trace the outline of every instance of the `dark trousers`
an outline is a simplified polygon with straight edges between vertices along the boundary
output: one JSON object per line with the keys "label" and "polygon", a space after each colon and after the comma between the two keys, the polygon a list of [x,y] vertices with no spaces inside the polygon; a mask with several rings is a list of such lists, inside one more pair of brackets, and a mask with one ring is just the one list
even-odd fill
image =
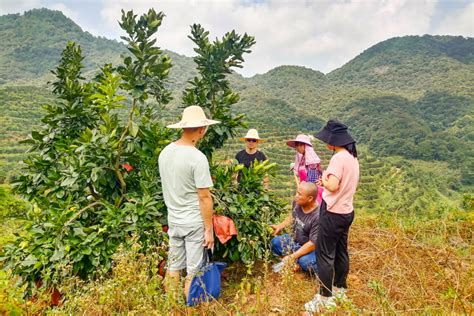
{"label": "dark trousers", "polygon": [[316,250],[318,266],[318,275],[320,282],[320,294],[327,297],[332,296],[332,286],[343,288],[347,288],[346,280],[349,270],[348,241],[348,234],[349,228],[353,221],[354,217],[354,212],[347,214],[339,214],[328,212],[326,202],[323,200],[321,204],[320,213],[320,225]]}

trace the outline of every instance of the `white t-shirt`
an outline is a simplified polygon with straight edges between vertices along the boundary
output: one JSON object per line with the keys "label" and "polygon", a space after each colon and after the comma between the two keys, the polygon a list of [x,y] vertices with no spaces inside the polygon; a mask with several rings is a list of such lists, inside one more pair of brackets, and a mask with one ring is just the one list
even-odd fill
{"label": "white t-shirt", "polygon": [[208,160],[204,154],[196,148],[191,146],[178,145],[174,143],[171,143],[163,149],[158,158],[159,166],[159,172],[161,177],[164,200],[168,210],[168,223],[172,225],[191,226],[204,222],[200,210],[197,189],[204,188],[209,188],[213,185],[210,173]]}

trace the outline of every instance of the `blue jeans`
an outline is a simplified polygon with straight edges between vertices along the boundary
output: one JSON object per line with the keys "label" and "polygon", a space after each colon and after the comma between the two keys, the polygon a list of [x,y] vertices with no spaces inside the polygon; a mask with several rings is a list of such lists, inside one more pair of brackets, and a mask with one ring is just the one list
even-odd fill
{"label": "blue jeans", "polygon": [[[287,233],[283,235],[274,237],[271,241],[272,252],[279,256],[283,256],[288,255],[298,250],[301,246],[291,238]],[[316,251],[313,251],[299,258],[298,258],[297,262],[301,267],[303,271],[308,272],[315,273],[317,272],[317,268]]]}

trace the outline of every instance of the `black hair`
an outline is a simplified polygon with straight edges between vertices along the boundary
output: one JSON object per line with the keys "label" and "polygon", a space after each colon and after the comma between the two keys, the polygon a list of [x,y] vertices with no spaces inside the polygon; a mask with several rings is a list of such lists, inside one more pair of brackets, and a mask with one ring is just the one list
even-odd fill
{"label": "black hair", "polygon": [[354,143],[346,144],[348,145],[343,146],[348,152],[356,158],[358,157],[356,146],[356,145],[355,141]]}

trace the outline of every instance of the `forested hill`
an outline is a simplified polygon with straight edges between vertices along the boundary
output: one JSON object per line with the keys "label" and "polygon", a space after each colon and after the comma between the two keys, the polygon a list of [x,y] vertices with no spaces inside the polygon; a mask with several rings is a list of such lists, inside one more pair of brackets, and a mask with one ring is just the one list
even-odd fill
{"label": "forested hill", "polygon": [[[96,37],[84,30],[61,12],[45,9],[34,9],[23,14],[12,14],[0,16],[0,40],[2,44],[0,48],[0,84],[26,84],[45,84],[45,78],[57,64],[61,53],[68,41],[74,41],[81,45],[85,57],[84,61],[85,71],[94,70],[106,63],[116,63],[120,61],[120,55],[126,52],[126,48],[122,43],[102,37]],[[173,79],[182,86],[187,79],[194,74],[192,59],[167,51],[174,61],[176,74]]]}
{"label": "forested hill", "polygon": [[432,36],[426,35],[421,37],[417,36],[410,36],[389,39],[369,48],[344,66],[330,73],[327,77],[334,83],[350,86],[359,86],[400,91],[411,94],[416,95],[424,91],[437,89],[448,90],[461,94],[469,94],[473,96],[474,79],[472,75],[474,71],[474,39],[457,36]]}
{"label": "forested hill", "polygon": [[[358,141],[378,157],[400,156],[406,159],[419,159],[434,163],[440,161],[454,170],[451,188],[458,190],[471,190],[474,179],[474,39],[451,36],[434,36],[425,35],[389,39],[369,48],[340,68],[326,75],[314,70],[297,66],[280,66],[262,75],[246,78],[236,75],[231,76],[232,83],[241,96],[241,101],[234,111],[246,113],[251,125],[280,141],[291,132],[315,132],[328,118],[337,118],[348,124]],[[11,172],[24,156],[25,147],[18,146],[18,141],[25,137],[38,122],[41,115],[40,105],[51,101],[51,94],[44,86],[59,59],[60,52],[70,40],[79,42],[85,55],[86,76],[93,75],[90,71],[105,63],[116,63],[126,51],[124,45],[116,41],[94,37],[60,12],[37,8],[26,13],[0,16],[0,151],[0,180],[5,179],[5,172]],[[170,84],[175,98],[172,108],[178,104],[181,91],[195,73],[193,59],[167,51],[173,60]]]}
{"label": "forested hill", "polygon": [[53,11],[45,9],[37,9],[26,12],[22,15],[12,14],[0,17],[0,40],[2,44],[0,51],[0,83],[7,83],[20,80],[24,81],[37,79],[49,73],[49,70],[54,69],[60,55],[67,41],[75,41],[79,43],[87,57],[85,61],[87,68],[96,67],[105,63],[116,61],[120,54],[125,51],[125,47],[118,42],[96,37],[87,32],[83,32],[82,29],[59,11]]}
{"label": "forested hill", "polygon": [[276,107],[278,113],[284,102],[287,106],[286,115],[297,115],[291,122],[297,121],[304,130],[316,130],[326,119],[337,117],[351,126],[359,142],[367,144],[374,153],[384,156],[400,156],[411,159],[420,159],[428,161],[448,161],[451,167],[460,171],[459,181],[454,181],[452,186],[473,185],[474,179],[474,39],[451,36],[434,36],[424,35],[388,39],[368,49],[340,68],[326,75],[303,67],[285,66],[276,68],[263,75],[258,75],[247,80],[266,93],[252,94],[254,103],[265,96],[267,103]]}

